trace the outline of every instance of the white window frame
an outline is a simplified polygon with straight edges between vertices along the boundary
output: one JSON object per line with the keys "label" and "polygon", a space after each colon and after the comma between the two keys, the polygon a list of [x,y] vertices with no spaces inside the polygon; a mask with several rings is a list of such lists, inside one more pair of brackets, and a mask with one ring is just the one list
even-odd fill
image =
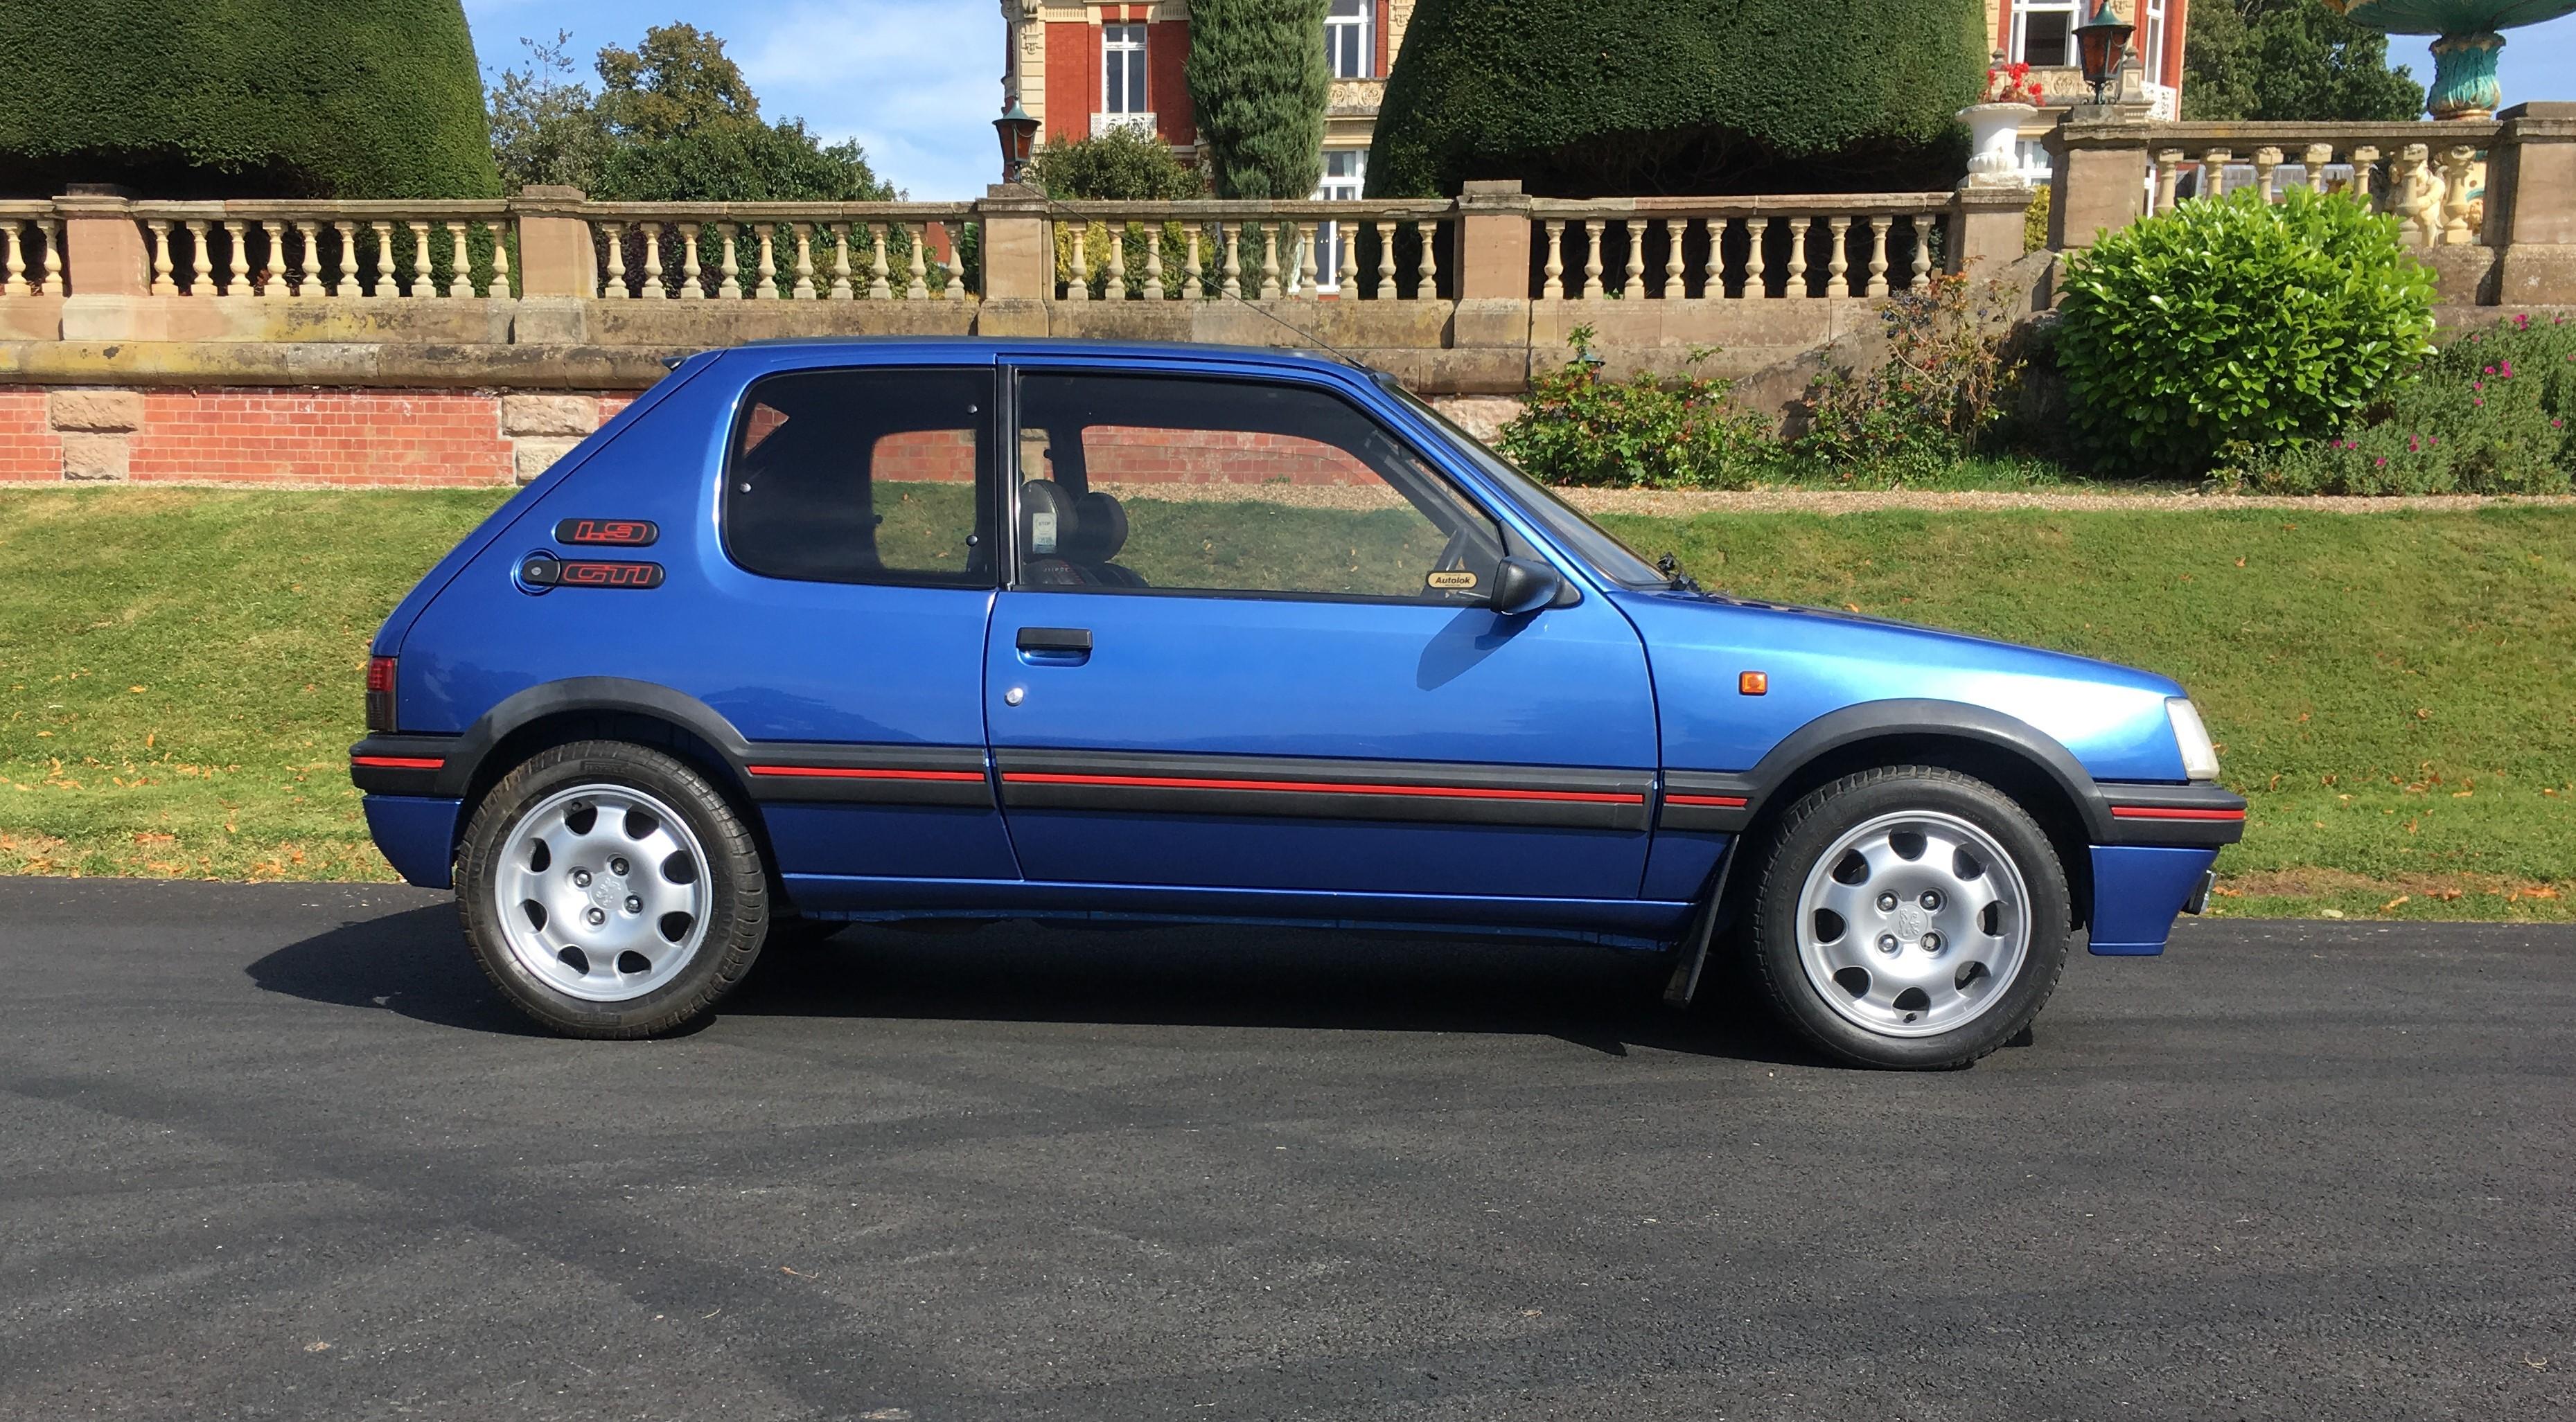
{"label": "white window frame", "polygon": [[[1374,79],[1374,32],[1376,0],[1335,0],[1328,5],[1325,23],[1325,40],[1328,63],[1335,79]],[[1342,67],[1346,38],[1356,38],[1354,72],[1344,73]],[[1340,3],[1355,3],[1358,8],[1356,16],[1336,13]],[[1336,33],[1355,30],[1355,36]]]}
{"label": "white window frame", "polygon": [[2078,5],[2077,0],[2015,0],[2009,53],[2013,62],[2030,62],[2026,51],[2027,19],[2033,13],[2064,14],[2067,18],[2066,51],[2059,64],[2045,67],[2066,67],[2077,63],[2074,34]]}
{"label": "white window frame", "polygon": [[[1151,113],[1152,96],[1147,86],[1147,26],[1142,22],[1105,24],[1102,28],[1102,113],[1124,115]],[[1128,102],[1132,88],[1134,103]]]}
{"label": "white window frame", "polygon": [[2143,79],[2145,83],[2160,85],[2165,82],[2163,69],[2168,8],[2167,0],[2141,0],[2139,8]]}
{"label": "white window frame", "polygon": [[[1313,195],[1318,201],[1356,201],[1364,195],[1368,154],[1367,149],[1327,149],[1324,153],[1324,172]],[[1339,292],[1342,280],[1343,235],[1338,222],[1318,223],[1315,240],[1318,248],[1316,290],[1319,294]],[[1335,158],[1347,158],[1350,172],[1337,175],[1331,171]]]}

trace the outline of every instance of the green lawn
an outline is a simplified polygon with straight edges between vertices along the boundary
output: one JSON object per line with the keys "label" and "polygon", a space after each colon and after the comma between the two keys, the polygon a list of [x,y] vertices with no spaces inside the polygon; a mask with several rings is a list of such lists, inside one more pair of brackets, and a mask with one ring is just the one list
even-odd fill
{"label": "green lawn", "polygon": [[[2576,901],[2576,511],[2494,508],[2373,514],[2164,511],[1705,515],[1691,522],[1624,516],[1604,520],[1649,554],[1671,549],[1709,585],[1767,597],[1833,604],[2154,667],[2190,684],[2224,746],[2228,776],[2255,804],[2247,843],[2227,853],[2220,911],[2567,920]],[[272,878],[382,877],[345,776],[345,746],[358,735],[358,679],[368,635],[412,580],[501,497],[500,491],[280,493],[185,490],[0,491],[0,871]]]}

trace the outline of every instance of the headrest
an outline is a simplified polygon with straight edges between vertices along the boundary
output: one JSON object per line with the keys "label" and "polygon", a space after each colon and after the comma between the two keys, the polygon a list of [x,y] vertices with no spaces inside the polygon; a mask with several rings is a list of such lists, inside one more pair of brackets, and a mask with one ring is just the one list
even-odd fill
{"label": "headrest", "polygon": [[1030,558],[1071,556],[1064,551],[1079,529],[1076,499],[1065,487],[1048,480],[1025,481],[1019,488],[1019,536],[1022,555]]}
{"label": "headrest", "polygon": [[1096,564],[1110,561],[1120,552],[1127,538],[1129,529],[1127,517],[1117,499],[1105,493],[1096,491],[1085,494],[1074,505],[1076,517],[1070,534],[1059,534],[1060,555],[1076,562]]}

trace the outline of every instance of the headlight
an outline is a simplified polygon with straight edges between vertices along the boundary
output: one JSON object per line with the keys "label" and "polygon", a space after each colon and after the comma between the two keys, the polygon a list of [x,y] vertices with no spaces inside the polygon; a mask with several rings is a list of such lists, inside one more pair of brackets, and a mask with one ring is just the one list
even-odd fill
{"label": "headlight", "polygon": [[2216,781],[2220,768],[2216,750],[2201,717],[2189,698],[2168,698],[2166,702],[2170,724],[2174,732],[2187,778],[2193,781]]}

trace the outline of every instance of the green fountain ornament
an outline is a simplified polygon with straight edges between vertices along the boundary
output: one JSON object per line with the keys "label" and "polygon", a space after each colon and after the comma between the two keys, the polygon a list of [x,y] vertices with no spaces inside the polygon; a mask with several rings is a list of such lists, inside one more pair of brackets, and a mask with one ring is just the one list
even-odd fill
{"label": "green fountain ornament", "polygon": [[2537,24],[2576,11],[2576,0],[2324,0],[2359,25],[2386,33],[2437,36],[2431,45],[2436,71],[2428,96],[2427,110],[2437,119],[2489,119],[2501,104],[2496,61],[2505,42],[2500,30]]}

